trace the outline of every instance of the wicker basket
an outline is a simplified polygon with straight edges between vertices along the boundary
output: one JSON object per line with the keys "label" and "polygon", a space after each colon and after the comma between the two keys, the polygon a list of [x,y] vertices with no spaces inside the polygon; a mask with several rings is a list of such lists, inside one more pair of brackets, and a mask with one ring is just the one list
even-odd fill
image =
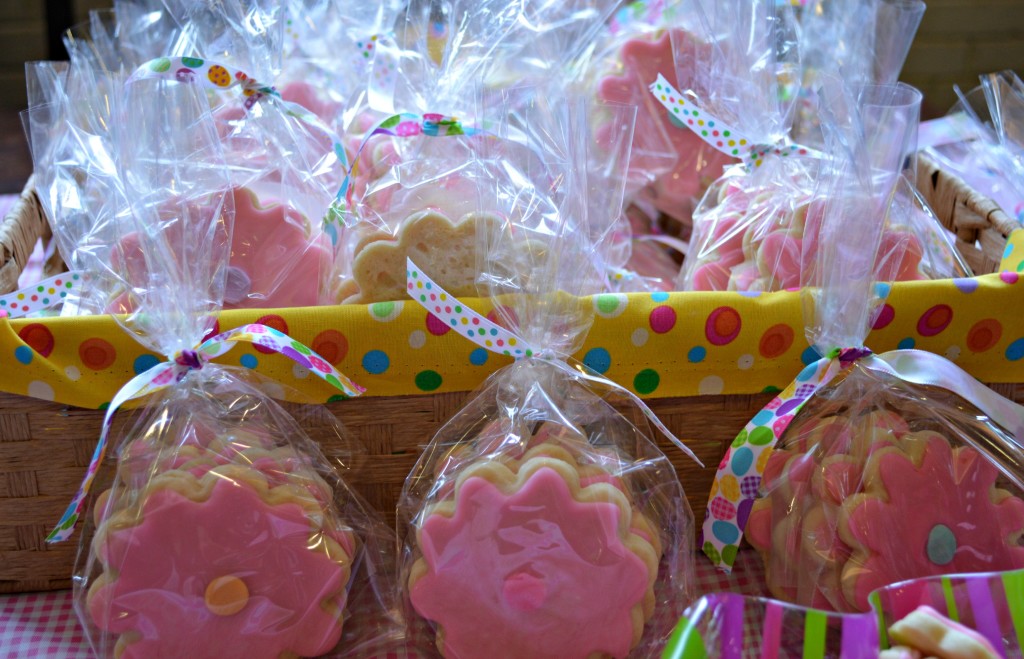
{"label": "wicker basket", "polygon": [[[100,431],[103,411],[80,409],[0,392],[0,593],[67,588],[77,548],[74,541],[50,547],[43,542],[50,525],[58,518],[79,485]],[[464,402],[466,392],[429,395],[366,398],[330,404],[326,408],[341,419],[367,450],[366,458],[356,470],[353,483],[372,504],[393,520],[396,498],[423,445]],[[649,400],[650,406],[672,430],[689,444],[707,467],[701,469],[672,446],[662,446],[675,464],[699,524],[715,469],[730,442],[753,414],[769,401],[771,394],[660,398]],[[1013,222],[993,204],[969,190],[963,182],[940,171],[923,157],[919,169],[919,187],[946,226],[954,230],[966,259],[980,273],[995,270]],[[18,204],[0,227],[0,253],[5,257],[0,273],[13,278],[0,280],[9,290],[37,238],[48,238],[48,230],[30,183]],[[993,385],[1003,395],[1024,403],[1024,385]],[[329,436],[318,432],[314,418],[306,426],[313,438]],[[119,413],[117,425],[131,422],[132,413]],[[324,451],[329,455],[338,448],[324,441]],[[98,479],[110,478],[109,467],[102,471]]]}

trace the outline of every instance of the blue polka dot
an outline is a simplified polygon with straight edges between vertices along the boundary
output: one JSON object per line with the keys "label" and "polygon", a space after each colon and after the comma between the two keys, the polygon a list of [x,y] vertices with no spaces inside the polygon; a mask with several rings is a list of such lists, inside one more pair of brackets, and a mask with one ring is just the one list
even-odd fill
{"label": "blue polka dot", "polygon": [[775,417],[775,413],[771,410],[761,410],[752,419],[751,423],[761,426],[769,423]]}
{"label": "blue polka dot", "polygon": [[689,350],[687,357],[689,362],[694,363],[699,363],[705,359],[707,351],[703,346],[695,346]]}
{"label": "blue polka dot", "polygon": [[484,365],[488,359],[488,351],[483,348],[477,348],[470,353],[469,359],[471,363],[476,366]]}
{"label": "blue polka dot", "polygon": [[745,475],[752,465],[754,457],[752,451],[747,447],[742,447],[733,451],[732,462],[732,467],[735,473],[740,476]]}
{"label": "blue polka dot", "polygon": [[664,292],[658,291],[660,292],[655,292],[651,294],[652,300],[656,302],[663,302],[668,300],[669,296],[668,292]]}
{"label": "blue polka dot", "polygon": [[240,362],[242,366],[250,369],[254,369],[258,366],[258,361],[256,357],[251,354],[243,354],[240,358]]}
{"label": "blue polka dot", "polygon": [[15,358],[21,363],[26,365],[32,362],[33,356],[32,350],[27,346],[18,346],[14,352]]}
{"label": "blue polka dot", "polygon": [[821,359],[821,355],[814,346],[811,346],[805,349],[801,355],[802,362],[806,365],[811,365]]}
{"label": "blue polka dot", "polygon": [[897,348],[903,350],[908,349],[912,349],[916,346],[915,340],[911,337],[906,337],[898,342]]}
{"label": "blue polka dot", "polygon": [[583,359],[583,363],[592,370],[600,374],[606,373],[611,364],[611,357],[609,353],[606,349],[598,347],[592,349],[587,352]]}
{"label": "blue polka dot", "polygon": [[134,360],[133,365],[133,369],[136,375],[140,374],[152,368],[160,363],[160,361],[156,356],[148,354],[143,354]]}
{"label": "blue polka dot", "polygon": [[884,299],[888,297],[891,291],[891,284],[880,282],[875,284],[875,291],[878,297]]}
{"label": "blue polka dot", "polygon": [[727,544],[733,544],[738,540],[739,532],[735,524],[719,520],[712,523],[712,531],[715,537],[721,542]]}
{"label": "blue polka dot", "polygon": [[362,361],[362,367],[370,374],[376,375],[384,373],[389,368],[390,362],[387,354],[379,350],[371,350],[364,355]]}
{"label": "blue polka dot", "polygon": [[1014,244],[1010,243],[1008,243],[1005,248],[1004,253],[1002,258],[1008,258],[1012,253],[1014,249]]}
{"label": "blue polka dot", "polygon": [[1022,338],[1014,341],[1006,348],[1006,358],[1011,361],[1017,361],[1024,357],[1024,338]]}
{"label": "blue polka dot", "polygon": [[802,382],[807,381],[813,377],[817,370],[816,362],[808,365],[797,375],[796,380]]}

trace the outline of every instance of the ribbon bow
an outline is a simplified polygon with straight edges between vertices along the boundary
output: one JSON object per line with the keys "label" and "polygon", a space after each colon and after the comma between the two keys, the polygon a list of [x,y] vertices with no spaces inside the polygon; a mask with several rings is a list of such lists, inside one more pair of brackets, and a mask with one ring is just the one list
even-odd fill
{"label": "ribbon bow", "polygon": [[875,355],[866,346],[832,350],[826,356],[807,366],[788,387],[753,417],[732,443],[717,470],[703,526],[703,551],[720,570],[730,572],[741,540],[748,515],[759,492],[766,461],[761,459],[766,451],[770,452],[806,403],[824,386],[857,363],[865,368],[920,385],[940,387],[968,400],[1017,438],[1024,438],[1024,407],[1003,398],[951,362],[934,354],[918,350],[897,350]]}
{"label": "ribbon bow", "polygon": [[584,379],[608,387],[629,397],[653,425],[667,438],[698,464],[704,466],[691,449],[672,433],[647,405],[635,394],[624,387],[591,371],[582,365],[574,365],[555,356],[553,352],[538,346],[534,346],[517,334],[500,326],[467,306],[442,288],[425,274],[411,259],[407,258],[407,292],[409,296],[444,323],[469,340],[490,351],[517,359],[524,358],[543,359]]}
{"label": "ribbon bow", "polygon": [[691,99],[687,101],[663,75],[659,74],[657,80],[649,86],[649,90],[668,111],[670,116],[689,129],[709,145],[727,155],[741,160],[748,171],[760,167],[767,156],[786,157],[790,156],[805,157],[824,157],[822,153],[811,148],[791,143],[784,139],[774,144],[768,144],[751,137],[708,112]]}
{"label": "ribbon bow", "polygon": [[72,535],[94,479],[105,456],[108,436],[114,413],[126,402],[157,392],[183,380],[192,371],[202,369],[207,362],[229,351],[239,342],[248,342],[284,355],[341,391],[347,397],[359,396],[366,390],[342,374],[313,350],[276,329],[260,324],[250,324],[227,331],[205,340],[194,350],[183,350],[168,361],[157,365],[135,377],[123,386],[110,402],[105,415],[100,436],[81,486],[56,526],[47,537],[47,543],[62,542]]}

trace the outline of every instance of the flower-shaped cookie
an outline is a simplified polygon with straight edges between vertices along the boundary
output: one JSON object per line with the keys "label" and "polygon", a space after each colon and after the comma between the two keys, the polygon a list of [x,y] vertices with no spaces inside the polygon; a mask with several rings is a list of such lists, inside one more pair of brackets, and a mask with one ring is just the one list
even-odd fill
{"label": "flower-shaped cookie", "polygon": [[[321,279],[331,266],[332,258],[328,239],[322,233],[311,238],[307,232],[307,221],[286,205],[261,206],[253,192],[245,188],[234,188],[232,192],[235,211],[231,245],[226,275],[223,303],[225,309],[252,308],[274,308],[314,306],[320,302]],[[122,238],[111,257],[113,267],[123,272],[127,281],[135,288],[146,288],[149,283],[149,273],[139,236],[133,232]],[[138,307],[129,292],[120,296],[108,310],[112,313],[129,313]],[[168,242],[172,245],[179,244],[179,237],[171,236]],[[169,230],[181,225],[175,223]]]}
{"label": "flower-shaped cookie", "polygon": [[899,446],[877,450],[865,465],[864,492],[847,500],[839,528],[841,537],[854,551],[843,572],[845,598],[858,610],[868,610],[868,593],[879,587],[907,579],[949,573],[999,571],[1024,568],[1024,500],[996,486],[999,469],[973,447],[952,448],[945,438],[931,431],[906,436]]}
{"label": "flower-shaped cookie", "polygon": [[104,571],[91,586],[87,598],[88,613],[100,630],[119,635],[115,654],[122,658],[170,656],[236,656],[277,658],[282,655],[315,656],[328,651],[339,641],[352,557],[331,536],[322,506],[304,489],[293,484],[271,487],[259,471],[231,465],[217,467],[199,478],[182,471],[170,471],[156,477],[139,496],[138,504],[114,514],[101,523],[93,546]]}
{"label": "flower-shaped cookie", "polygon": [[[725,165],[736,161],[709,146],[687,127],[668,117],[666,112],[653,98],[648,89],[660,72],[670,83],[678,87],[670,31],[659,34],[642,35],[625,43],[620,52],[621,71],[602,80],[598,90],[598,98],[605,102],[640,106],[634,131],[634,150],[630,160],[630,180],[646,178],[642,172],[647,168],[659,174],[650,189],[650,199],[662,212],[677,216],[684,209],[688,209],[692,199],[700,196],[707,185],[720,176]],[[690,34],[680,30],[675,33],[676,39],[693,40]],[[666,152],[676,154],[675,163],[665,159]]]}
{"label": "flower-shaped cookie", "polygon": [[467,469],[458,480],[452,499],[433,506],[423,517],[416,534],[422,557],[413,565],[409,579],[410,598],[417,613],[438,624],[437,645],[447,657],[560,657],[584,659],[595,656],[625,657],[642,636],[646,610],[652,608],[654,581],[660,560],[653,546],[633,529],[631,504],[620,490],[606,482],[581,486],[578,469],[561,459],[537,455],[524,461],[516,473],[500,462],[484,462]]}

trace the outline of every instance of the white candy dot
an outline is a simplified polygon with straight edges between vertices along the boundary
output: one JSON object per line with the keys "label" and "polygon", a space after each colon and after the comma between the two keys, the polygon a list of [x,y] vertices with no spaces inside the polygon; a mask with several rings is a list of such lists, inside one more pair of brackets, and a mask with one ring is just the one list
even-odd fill
{"label": "white candy dot", "polygon": [[55,398],[55,394],[53,388],[48,384],[42,381],[33,381],[29,383],[27,390],[29,396],[49,401],[53,401]]}
{"label": "white candy dot", "polygon": [[408,339],[410,347],[417,349],[422,348],[426,342],[426,334],[421,330],[416,330],[409,334],[409,339]]}
{"label": "white candy dot", "polygon": [[961,347],[954,345],[947,348],[944,353],[946,358],[952,361],[958,359],[961,354]]}
{"label": "white candy dot", "polygon": [[700,395],[716,395],[721,393],[724,388],[724,382],[720,376],[707,376],[700,381],[698,390]]}
{"label": "white candy dot", "polygon": [[76,381],[80,379],[81,375],[80,370],[76,367],[72,365],[65,368],[65,373],[67,378],[72,381]]}
{"label": "white candy dot", "polygon": [[737,363],[737,367],[741,370],[747,370],[751,368],[754,363],[754,359],[753,355],[749,354],[745,354],[738,358]]}
{"label": "white candy dot", "polygon": [[631,336],[631,341],[635,346],[640,347],[647,343],[649,336],[649,332],[643,328],[639,328],[634,330]]}
{"label": "white candy dot", "polygon": [[282,386],[267,379],[261,379],[258,384],[258,388],[265,394],[270,397],[279,400],[285,400],[285,392]]}
{"label": "white candy dot", "polygon": [[309,375],[309,369],[298,364],[294,364],[292,369],[293,371],[293,376],[297,379],[306,379]]}

